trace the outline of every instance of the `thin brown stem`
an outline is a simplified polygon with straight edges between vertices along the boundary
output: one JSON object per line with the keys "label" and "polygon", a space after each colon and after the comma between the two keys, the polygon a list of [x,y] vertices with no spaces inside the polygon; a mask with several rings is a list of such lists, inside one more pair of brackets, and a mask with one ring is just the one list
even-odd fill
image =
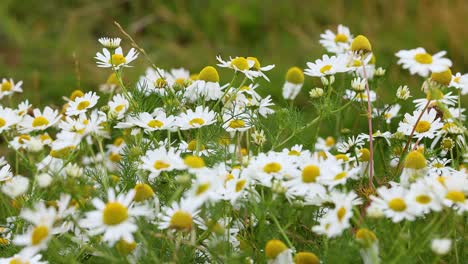
{"label": "thin brown stem", "polygon": [[370,155],[369,164],[369,186],[370,188],[374,188],[373,180],[374,166],[374,159],[373,142],[373,138],[372,117],[372,108],[371,104],[370,91],[367,76],[365,66],[365,64],[363,64],[363,76],[366,81],[365,84],[366,84],[367,102],[368,102],[367,107],[368,129],[369,127],[369,151]]}

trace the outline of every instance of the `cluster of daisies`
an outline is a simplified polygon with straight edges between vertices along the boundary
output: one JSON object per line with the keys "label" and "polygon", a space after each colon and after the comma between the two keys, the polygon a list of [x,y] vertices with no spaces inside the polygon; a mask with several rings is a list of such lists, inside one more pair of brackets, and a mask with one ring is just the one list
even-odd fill
{"label": "cluster of daisies", "polygon": [[[361,35],[354,37],[346,26],[339,25],[336,32],[327,30],[319,40],[329,54],[307,64],[307,68],[291,67],[286,74],[280,95],[290,104],[301,94],[307,76],[318,78],[323,86],[311,88],[308,93],[317,113],[313,119],[285,139],[266,130],[268,119],[288,109],[273,105],[271,95],[261,96],[259,79],[269,81],[267,74],[275,65],[263,65],[256,57],[216,57],[217,67],[209,66],[194,74],[183,68],[167,70],[153,66],[147,69],[135,85],[128,85],[122,75],[139,56],[135,47],[124,53],[120,38],[100,38],[103,50],[96,54],[97,66],[112,70],[107,81],[99,87],[100,93],[75,90],[65,99],[62,109],[33,107],[27,100],[14,106],[11,99],[14,94],[22,92],[22,83],[5,78],[0,85],[0,98],[9,97],[8,103],[0,105],[0,132],[12,155],[0,158],[0,198],[5,205],[0,208],[0,212],[9,214],[0,218],[0,247],[10,249],[11,254],[0,259],[0,263],[47,263],[51,241],[64,241],[72,248],[62,248],[61,255],[78,254],[82,259],[115,256],[132,263],[153,257],[156,262],[179,261],[182,246],[190,248],[193,262],[222,262],[217,247],[227,247],[230,257],[242,257],[251,262],[266,260],[270,263],[320,263],[321,251],[311,252],[301,239],[293,239],[281,224],[282,220],[273,208],[298,207],[310,221],[297,220],[311,232],[325,239],[338,238],[348,231],[353,235],[365,263],[380,263],[379,230],[372,228],[371,220],[386,218],[393,222],[422,220],[432,213],[464,215],[468,212],[468,182],[465,116],[460,97],[468,93],[468,74],[451,74],[452,63],[443,51],[432,55],[422,48],[397,52],[398,64],[424,79],[421,90],[426,96],[413,100],[413,110],[403,114],[404,102],[413,97],[406,85],[398,87],[394,101],[382,100],[375,86],[385,74],[385,68],[377,67],[370,40]],[[310,149],[292,141],[294,134],[315,126],[318,133],[322,119],[340,115],[356,117],[362,114],[368,119],[369,127],[357,132],[343,129],[333,136],[307,138],[314,143]],[[248,257],[243,252],[251,234],[265,224],[280,231],[260,246],[265,250]],[[451,238],[433,239],[431,249],[442,256],[451,250]],[[231,81],[221,82],[218,71],[221,67],[232,71]],[[158,245],[162,253],[155,258],[153,239],[167,242]],[[338,79],[343,80],[343,88],[337,88]],[[254,209],[257,204],[266,207]]]}

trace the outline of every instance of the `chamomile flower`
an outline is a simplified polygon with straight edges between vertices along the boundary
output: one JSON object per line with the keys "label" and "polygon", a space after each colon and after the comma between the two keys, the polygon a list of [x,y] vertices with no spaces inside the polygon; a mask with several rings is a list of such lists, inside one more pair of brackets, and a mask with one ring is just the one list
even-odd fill
{"label": "chamomile flower", "polygon": [[19,93],[23,92],[22,88],[21,87],[23,83],[22,81],[15,83],[14,80],[10,78],[9,80],[4,78],[2,79],[2,83],[0,83],[0,99],[1,99],[6,96],[10,96],[14,94],[15,93]]}
{"label": "chamomile flower", "polygon": [[[347,163],[341,164],[341,162],[333,159],[334,158],[329,158],[331,162],[327,167],[327,172],[320,179],[321,183],[330,187],[328,188],[333,188],[338,185],[344,185],[350,179],[358,179],[360,171],[360,167],[353,167]],[[363,163],[367,161],[362,161]]]}
{"label": "chamomile flower", "polygon": [[179,202],[173,202],[171,206],[168,206],[162,209],[159,218],[159,229],[170,229],[176,231],[189,231],[197,225],[201,225],[201,221],[198,215],[199,211],[197,207],[199,206],[191,200],[184,199]]}
{"label": "chamomile flower", "polygon": [[119,47],[120,47],[120,45],[121,39],[117,37],[118,38],[116,38],[103,37],[98,39],[99,43],[100,43],[106,48],[111,49],[115,49]]}
{"label": "chamomile flower", "polygon": [[19,252],[19,253],[7,258],[0,258],[0,264],[46,264],[49,262],[45,261],[41,261],[42,255],[38,254],[31,254],[31,252]]}
{"label": "chamomile flower", "polygon": [[264,72],[269,71],[275,67],[275,65],[271,64],[273,65],[262,66],[259,60],[255,57],[247,57],[246,59],[249,61],[254,61],[254,66],[253,64],[252,70],[257,71],[260,77],[263,77],[265,80],[270,81],[268,77],[266,76]]}
{"label": "chamomile flower", "polygon": [[199,128],[205,126],[210,125],[216,122],[215,115],[214,111],[210,111],[208,107],[197,106],[194,112],[191,108],[186,112],[179,115],[176,119],[176,125],[182,130],[186,130],[195,128]]}
{"label": "chamomile flower", "polygon": [[390,189],[384,186],[378,188],[377,191],[378,196],[371,195],[372,204],[373,204],[382,210],[386,217],[390,218],[395,223],[399,222],[405,219],[411,221],[415,220],[415,209],[413,203],[410,202],[408,198],[408,191],[402,187],[394,184]]}
{"label": "chamomile flower", "polygon": [[412,184],[411,185],[407,196],[408,202],[412,202],[415,208],[415,213],[419,215],[426,214],[432,211],[439,211],[443,208],[438,198],[434,193],[432,189],[422,180],[419,180]]}
{"label": "chamomile flower", "polygon": [[346,153],[352,151],[353,149],[362,147],[364,144],[363,138],[358,136],[357,137],[353,136],[347,139],[347,141],[345,140],[336,144],[336,149],[341,153]]}
{"label": "chamomile flower", "polygon": [[327,55],[323,55],[322,59],[317,59],[314,63],[310,62],[307,63],[308,68],[303,72],[307,75],[315,77],[322,77],[330,75],[333,75],[337,73],[347,72],[351,70],[348,66],[349,57],[343,54],[343,55],[332,56],[330,57]]}
{"label": "chamomile flower", "polygon": [[169,85],[174,88],[174,86],[184,87],[190,80],[190,72],[187,70],[183,68],[177,68],[175,69],[171,69],[169,73],[166,74],[166,79]]}
{"label": "chamomile flower", "polygon": [[289,249],[282,241],[275,239],[273,239],[268,241],[265,247],[265,254],[268,260],[267,264],[280,264],[293,263],[292,253],[292,249]]}
{"label": "chamomile flower", "polygon": [[5,182],[3,184],[1,187],[1,191],[11,198],[13,199],[19,196],[25,194],[29,187],[29,179],[25,177],[20,175],[17,175]]}
{"label": "chamomile flower", "polygon": [[234,70],[242,73],[248,78],[252,80],[262,75],[256,70],[251,70],[254,66],[256,64],[256,60],[250,59],[243,57],[238,57],[232,58],[230,57],[229,61],[225,61],[220,57],[222,56],[217,56],[216,59],[218,60],[219,64],[217,64],[217,66],[226,68],[230,68]]}
{"label": "chamomile flower", "polygon": [[424,48],[419,47],[419,48],[408,50],[401,50],[395,54],[399,59],[397,64],[401,64],[404,69],[408,69],[412,75],[417,74],[423,77],[427,77],[430,72],[441,72],[452,66],[452,62],[448,59],[443,57],[446,53],[444,50],[433,55],[426,52]]}
{"label": "chamomile flower", "polygon": [[228,132],[242,132],[247,130],[251,128],[251,117],[246,113],[224,113],[223,116],[223,128]]}
{"label": "chamomile flower", "polygon": [[452,75],[452,79],[449,85],[451,87],[453,87],[461,90],[461,94],[464,95],[468,94],[468,74],[466,74],[456,73],[453,77]]}
{"label": "chamomile flower", "polygon": [[98,52],[96,54],[95,59],[97,59],[97,66],[104,68],[113,68],[118,70],[122,67],[132,67],[128,65],[138,57],[138,53],[132,47],[125,57],[122,48],[118,46],[112,54],[108,49],[104,48],[102,53]]}
{"label": "chamomile flower", "polygon": [[97,104],[99,97],[95,92],[87,92],[87,93],[82,96],[78,97],[77,97],[72,101],[70,101],[66,111],[66,115],[71,116],[78,115],[85,112],[93,107]]}
{"label": "chamomile flower", "polygon": [[133,241],[133,233],[137,231],[138,227],[135,222],[135,218],[139,216],[143,216],[148,214],[148,208],[140,205],[137,206],[132,202],[136,191],[132,190],[127,193],[122,193],[116,196],[115,192],[111,187],[108,191],[107,203],[98,198],[93,198],[92,203],[96,210],[86,213],[85,217],[79,221],[80,226],[88,230],[89,235],[94,235],[103,234],[102,240],[112,245],[121,239],[124,239],[128,241]]}
{"label": "chamomile flower", "polygon": [[165,70],[158,68],[155,69],[149,66],[145,72],[145,76],[141,76],[137,84],[137,89],[144,92],[147,96],[152,93],[155,93],[161,96],[166,96],[169,88],[171,89],[167,80],[169,75]]}
{"label": "chamomile flower", "polygon": [[219,75],[216,69],[212,66],[208,66],[203,68],[198,75],[198,78],[184,90],[184,98],[191,102],[194,102],[200,99],[202,99],[206,101],[217,100],[221,98],[223,94],[223,90],[226,86],[221,87],[219,83]]}
{"label": "chamomile flower", "polygon": [[400,86],[399,86],[396,93],[397,98],[402,100],[406,100],[412,97],[409,89],[408,86],[404,85]]}
{"label": "chamomile flower", "polygon": [[24,116],[22,121],[18,124],[21,128],[20,130],[25,133],[28,133],[32,131],[44,130],[50,127],[55,125],[60,119],[58,111],[51,108],[47,106],[43,111],[39,110],[37,108],[33,110],[33,116],[27,115]]}
{"label": "chamomile flower", "polygon": [[21,117],[17,114],[17,112],[12,109],[8,108],[4,108],[0,105],[0,133],[4,133],[2,132],[7,131],[12,127],[19,123],[21,121]]}
{"label": "chamomile flower", "polygon": [[203,168],[199,170],[195,171],[195,178],[192,183],[192,187],[186,192],[185,197],[191,200],[200,205],[207,201],[215,202],[221,199],[221,198],[217,190],[222,186],[224,178],[221,176],[225,176],[219,172],[222,168],[215,167],[213,168]]}
{"label": "chamomile flower", "polygon": [[390,124],[392,119],[397,116],[399,111],[401,108],[402,107],[398,104],[396,104],[391,106],[387,106],[386,105],[385,110],[382,114],[383,117],[387,124]]}
{"label": "chamomile flower", "polygon": [[440,180],[442,184],[436,186],[438,187],[435,191],[439,198],[445,206],[452,208],[461,214],[462,213],[468,211],[468,200],[466,197],[466,193],[468,190],[468,180],[464,174],[457,172],[450,176],[444,177]]}
{"label": "chamomile flower", "polygon": [[129,107],[129,103],[128,100],[118,93],[116,96],[115,94],[111,101],[109,101],[108,105],[110,109],[110,113],[114,116],[119,120],[123,118],[125,114]]}
{"label": "chamomile flower", "polygon": [[286,80],[282,88],[282,94],[284,99],[290,100],[294,100],[299,93],[304,83],[304,75],[303,70],[297,67],[292,67],[287,71],[285,79],[287,79]]}
{"label": "chamomile flower", "polygon": [[444,126],[440,121],[440,120],[437,116],[437,110],[431,109],[428,111],[424,111],[419,121],[417,121],[419,116],[421,115],[421,110],[415,110],[411,116],[408,112],[405,116],[404,120],[399,123],[398,131],[410,136],[414,128],[414,137],[420,139],[426,137],[431,139],[435,137],[436,133]]}
{"label": "chamomile flower", "polygon": [[326,138],[325,139],[320,137],[317,138],[317,142],[315,144],[315,150],[320,151],[330,151],[334,146],[335,148],[336,140],[332,137],[330,136]]}
{"label": "chamomile flower", "polygon": [[156,110],[153,114],[150,114],[146,112],[142,112],[138,114],[138,115],[133,122],[134,122],[134,124],[144,129],[145,131],[150,132],[160,130],[165,130],[170,129],[174,126],[175,118],[176,117],[170,116],[166,116],[165,112],[161,110],[161,111]]}
{"label": "chamomile flower", "polygon": [[[360,102],[367,102],[369,99],[366,92],[365,91],[361,92],[357,92],[350,90],[346,90],[345,95],[342,97],[345,99],[352,100]],[[375,101],[377,96],[375,92],[371,90],[369,92],[370,97],[370,101],[373,102]]]}
{"label": "chamomile flower", "polygon": [[340,24],[337,28],[337,32],[335,33],[330,30],[326,30],[326,32],[320,35],[320,44],[325,47],[327,51],[332,53],[339,54],[349,51],[351,43],[354,37],[350,32],[349,28]]}
{"label": "chamomile flower", "polygon": [[21,117],[28,113],[29,108],[32,106],[29,102],[29,100],[25,100],[18,104],[16,111],[17,115]]}
{"label": "chamomile flower", "polygon": [[447,92],[449,93],[444,94],[441,92],[437,92],[437,98],[430,98],[432,99],[426,98],[422,98],[413,100],[413,104],[414,102],[416,106],[416,109],[421,110],[426,106],[429,100],[430,100],[430,104],[433,104],[437,102],[445,105],[446,106],[453,106],[458,103],[457,102],[458,100],[458,96],[454,95],[452,95],[452,92]]}
{"label": "chamomile flower", "polygon": [[7,181],[12,179],[13,175],[11,171],[11,168],[9,164],[4,164],[0,170],[0,182],[2,182]]}
{"label": "chamomile flower", "polygon": [[287,159],[284,154],[275,152],[271,152],[267,153],[261,153],[257,156],[253,158],[246,169],[246,175],[258,183],[267,187],[271,187],[273,183],[273,180],[277,180],[282,181],[286,175],[290,172],[292,168],[291,159]]}
{"label": "chamomile flower", "polygon": [[158,176],[161,172],[165,171],[180,170],[185,168],[183,161],[180,157],[180,153],[172,148],[166,149],[163,145],[157,149],[147,151],[145,155],[140,159],[142,160],[141,169],[146,170],[150,172],[149,178],[151,180]]}

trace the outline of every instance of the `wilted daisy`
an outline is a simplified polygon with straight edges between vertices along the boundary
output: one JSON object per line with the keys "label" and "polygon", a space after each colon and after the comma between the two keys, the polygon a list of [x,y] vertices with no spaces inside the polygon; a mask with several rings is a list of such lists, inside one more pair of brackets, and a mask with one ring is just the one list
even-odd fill
{"label": "wilted daisy", "polygon": [[409,113],[405,114],[404,120],[399,123],[398,131],[410,136],[414,128],[414,137],[420,139],[426,137],[432,139],[436,134],[443,126],[440,120],[437,116],[436,110],[432,109],[423,113],[422,112],[422,116],[419,121],[417,121],[420,115],[421,115],[421,111],[419,110],[414,111],[412,115],[408,114]]}
{"label": "wilted daisy", "polygon": [[433,55],[426,52],[426,49],[420,47],[415,49],[409,50],[401,50],[395,54],[399,59],[397,64],[402,64],[402,67],[409,70],[412,75],[417,74],[423,77],[427,77],[430,72],[441,72],[452,66],[452,62],[448,59],[443,57],[446,53],[444,50]]}
{"label": "wilted daisy", "polygon": [[294,100],[300,91],[304,83],[304,75],[303,70],[297,67],[292,67],[287,71],[285,79],[286,79],[282,89],[282,94],[284,99]]}
{"label": "wilted daisy", "polygon": [[23,92],[22,88],[21,87],[23,82],[21,81],[15,83],[13,79],[10,78],[9,80],[4,78],[2,79],[2,83],[0,83],[0,99],[1,99],[5,96],[10,96],[15,93],[19,93]]}
{"label": "wilted daisy", "polygon": [[180,157],[180,153],[172,148],[166,149],[163,145],[157,149],[147,151],[145,155],[141,159],[142,161],[141,168],[150,172],[149,178],[153,179],[158,176],[161,172],[165,171],[180,170],[185,168],[183,161]]}
{"label": "wilted daisy", "polygon": [[210,111],[208,107],[197,106],[194,112],[191,108],[186,112],[179,115],[176,119],[176,123],[178,127],[182,130],[186,130],[195,128],[199,128],[205,126],[210,125],[216,122],[215,115],[214,111]]}
{"label": "wilted daisy", "polygon": [[82,96],[78,97],[77,97],[72,101],[70,101],[66,111],[66,115],[70,116],[77,115],[84,113],[89,109],[90,109],[96,105],[98,101],[99,97],[95,92],[88,92]]}
{"label": "wilted daisy", "polygon": [[132,67],[128,65],[138,57],[138,53],[132,47],[125,57],[121,47],[117,47],[112,54],[107,48],[103,48],[103,53],[97,52],[95,57],[98,61],[97,62],[98,67],[109,68],[113,68],[118,70],[122,67]]}
{"label": "wilted daisy", "polygon": [[119,47],[120,45],[121,39],[117,37],[118,38],[116,38],[103,37],[98,39],[99,43],[100,43],[106,48],[111,49],[115,49]]}
{"label": "wilted daisy", "polygon": [[148,208],[139,205],[137,206],[133,204],[133,200],[135,193],[134,189],[126,193],[122,193],[116,196],[115,192],[111,187],[107,194],[107,202],[95,197],[92,202],[96,210],[86,213],[85,217],[79,221],[80,226],[88,230],[89,235],[94,235],[103,234],[102,240],[112,245],[121,239],[124,239],[128,241],[133,241],[133,233],[137,231],[138,228],[135,222],[135,217],[140,216],[148,215]]}
{"label": "wilted daisy", "polygon": [[344,53],[350,49],[350,44],[353,39],[353,35],[351,35],[349,28],[340,24],[337,28],[337,32],[336,34],[330,30],[326,30],[323,34],[320,35],[320,44],[325,47],[328,52],[339,54]]}
{"label": "wilted daisy", "polygon": [[341,55],[333,56],[329,57],[328,55],[323,55],[322,59],[317,59],[314,63],[310,62],[307,63],[308,68],[303,72],[307,75],[315,77],[321,77],[329,75],[333,75],[337,73],[346,72],[351,70],[347,65],[350,58],[346,55]]}

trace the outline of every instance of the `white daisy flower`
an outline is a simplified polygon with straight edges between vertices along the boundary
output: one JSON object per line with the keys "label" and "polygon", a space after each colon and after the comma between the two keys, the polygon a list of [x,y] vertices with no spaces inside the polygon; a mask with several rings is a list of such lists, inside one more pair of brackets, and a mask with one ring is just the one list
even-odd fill
{"label": "white daisy flower", "polygon": [[0,182],[8,181],[12,179],[13,175],[12,171],[11,173],[11,168],[9,164],[4,164],[0,170]]}
{"label": "white daisy flower", "polygon": [[224,113],[223,116],[223,128],[228,132],[242,132],[247,130],[251,128],[251,117],[246,113],[237,113],[231,112],[233,113]]}
{"label": "white daisy flower", "polygon": [[349,28],[340,24],[337,28],[337,32],[336,34],[330,30],[326,30],[323,34],[320,35],[320,44],[329,52],[339,54],[349,51],[351,43],[354,37],[350,32]]}
{"label": "white daisy flower", "polygon": [[11,257],[4,258],[0,258],[0,264],[46,264],[49,262],[45,261],[41,261],[42,255],[38,254],[32,254],[29,252],[22,252],[22,251],[17,254],[16,254]]}
{"label": "white daisy flower", "polygon": [[120,94],[116,94],[118,95],[114,95],[111,101],[109,101],[108,105],[110,109],[110,113],[116,117],[119,120],[123,118],[129,107],[129,103],[127,99],[123,96]]}
{"label": "white daisy flower", "polygon": [[304,75],[303,70],[297,67],[292,67],[286,72],[285,82],[282,88],[282,95],[284,99],[289,100],[293,100],[296,98],[304,84]]}
{"label": "white daisy flower", "polygon": [[222,187],[224,178],[221,176],[225,176],[218,172],[222,169],[218,167],[212,168],[203,168],[195,172],[195,179],[193,180],[191,188],[184,195],[185,198],[192,201],[197,204],[201,205],[207,201],[214,202],[218,201],[222,198],[217,191]]}
{"label": "white daisy flower", "polygon": [[21,117],[28,113],[29,108],[32,106],[29,102],[30,101],[26,100],[18,104],[18,106],[16,110],[16,113]]}
{"label": "white daisy flower", "polygon": [[216,115],[214,111],[210,111],[208,107],[203,108],[203,106],[197,106],[194,112],[191,108],[186,112],[179,115],[176,119],[176,125],[182,130],[186,130],[195,128],[199,128],[205,126],[210,125],[216,122]]}
{"label": "white daisy flower", "polygon": [[468,74],[466,74],[456,73],[456,74],[452,76],[451,84],[448,86],[456,88],[461,90],[461,94],[464,95],[468,94]]}
{"label": "white daisy flower", "polygon": [[417,74],[423,77],[427,77],[430,72],[441,72],[452,66],[452,62],[448,59],[443,57],[446,53],[444,50],[433,55],[427,53],[425,49],[421,47],[415,49],[409,50],[401,50],[395,54],[399,59],[397,64],[402,64],[402,67],[409,70],[412,75]]}
{"label": "white daisy flower", "polygon": [[16,111],[9,108],[4,108],[0,105],[0,133],[3,133],[4,131],[8,131],[11,127],[16,125],[17,124],[21,121],[21,117],[18,115]]}
{"label": "white daisy flower", "polygon": [[394,223],[399,222],[405,219],[411,221],[415,220],[415,209],[413,203],[408,200],[408,191],[402,187],[394,184],[390,189],[384,186],[378,188],[377,191],[378,196],[371,195],[372,204],[381,209],[386,217],[390,218]]}
{"label": "white daisy flower", "polygon": [[403,133],[408,136],[410,135],[414,127],[414,137],[420,139],[426,137],[432,139],[436,134],[443,126],[440,120],[437,116],[436,110],[430,109],[429,111],[425,111],[419,121],[417,122],[418,118],[421,114],[420,110],[413,111],[413,115],[405,114],[404,120],[399,123],[398,131]]}
{"label": "white daisy flower", "polygon": [[121,39],[117,37],[116,38],[103,37],[98,39],[98,41],[106,48],[111,49],[115,49],[119,47],[120,47]]}
{"label": "white daisy flower", "polygon": [[54,125],[60,120],[60,116],[58,110],[54,110],[48,106],[42,111],[37,108],[33,110],[33,116],[27,115],[24,116],[22,121],[19,124],[21,132],[26,133],[33,131],[44,130]]}
{"label": "white daisy flower", "polygon": [[169,85],[169,86],[174,87],[172,86],[178,85],[183,87],[189,80],[190,82],[190,72],[187,70],[183,68],[175,68],[177,69],[172,69],[169,71],[171,72],[166,75],[166,79]]}
{"label": "white daisy flower", "polygon": [[159,229],[171,229],[177,231],[190,231],[196,225],[201,225],[201,221],[198,215],[199,211],[197,208],[198,205],[191,200],[182,199],[180,202],[173,202],[172,205],[161,209],[161,212],[159,216]]}
{"label": "white daisy flower", "polygon": [[441,204],[438,198],[434,193],[430,187],[422,180],[419,180],[412,184],[411,183],[410,189],[407,196],[409,202],[413,203],[415,209],[415,214],[420,215],[426,214],[432,211],[439,212],[442,208]]}
{"label": "white daisy flower", "polygon": [[406,100],[411,97],[410,91],[408,87],[409,86],[403,85],[401,86],[399,86],[396,93],[397,98],[401,99],[402,100]]}
{"label": "white daisy flower", "polygon": [[336,144],[336,149],[341,153],[346,153],[352,151],[356,148],[361,148],[364,144],[363,138],[359,136],[356,137],[354,136],[350,137],[348,137],[348,140],[343,141]]}
{"label": "white daisy flower", "polygon": [[[367,102],[368,100],[367,92],[357,92],[350,90],[346,90],[345,94],[343,97],[344,99],[357,101],[360,102]],[[375,102],[376,100],[377,95],[376,94],[374,91],[370,90],[369,93],[371,102]]]}
{"label": "white daisy flower", "polygon": [[6,194],[8,196],[13,199],[19,196],[25,194],[29,187],[29,179],[20,175],[18,175],[3,183],[1,187],[2,192]]}
{"label": "white daisy flower", "polygon": [[431,242],[431,250],[438,255],[444,255],[448,254],[452,246],[452,240],[447,238],[443,238],[439,239],[433,239]]}
{"label": "white daisy flower", "polygon": [[136,191],[132,190],[127,193],[128,194],[122,193],[117,196],[111,187],[108,191],[108,195],[107,202],[97,198],[93,198],[92,202],[96,210],[89,212],[87,212],[85,218],[79,221],[80,226],[88,230],[89,235],[94,235],[103,234],[102,240],[108,242],[111,246],[121,239],[125,239],[127,241],[133,241],[133,233],[137,231],[138,227],[135,222],[135,218],[138,216],[144,216],[148,214],[148,208],[140,205],[137,206],[132,202]]}
{"label": "white daisy flower", "polygon": [[320,137],[317,138],[317,142],[315,144],[315,150],[320,151],[330,151],[330,149],[334,147],[336,143],[335,139],[332,137],[330,136],[325,139],[324,139]]}
{"label": "white daisy flower", "polygon": [[216,58],[218,60],[219,64],[216,65],[220,67],[235,69],[233,70],[238,71],[242,73],[248,78],[252,80],[260,76],[262,75],[256,70],[251,70],[254,66],[256,63],[256,61],[252,59],[248,59],[244,57],[238,57],[232,58],[230,57],[229,61],[226,61],[222,60],[221,56],[218,55]]}
{"label": "white daisy flower", "polygon": [[146,112],[142,112],[138,114],[138,115],[133,122],[136,126],[143,128],[146,132],[150,132],[160,130],[169,130],[174,127],[175,117],[173,116],[166,116],[166,113],[162,110],[157,109],[151,114]]}
{"label": "white daisy flower", "polygon": [[97,93],[93,92],[87,92],[87,93],[80,97],[76,97],[73,101],[70,101],[66,111],[66,115],[70,116],[77,115],[84,113],[89,109],[90,109],[96,105],[100,97],[95,94]]}
{"label": "white daisy flower", "polygon": [[160,173],[164,171],[181,170],[185,168],[184,162],[180,157],[180,153],[172,148],[166,149],[163,145],[157,149],[147,151],[145,155],[141,159],[142,163],[141,165],[141,169],[146,170],[150,172],[149,178],[151,180],[159,176]]}
{"label": "white daisy flower", "polygon": [[16,93],[20,93],[24,91],[22,89],[21,87],[23,83],[22,81],[15,83],[13,79],[10,78],[9,80],[4,78],[2,79],[2,83],[0,83],[0,99],[1,99],[5,96],[10,96],[14,94],[16,91]]}
{"label": "white daisy flower", "polygon": [[246,175],[258,183],[267,187],[272,187],[273,180],[278,180],[283,182],[285,175],[289,175],[293,167],[290,157],[286,156],[282,153],[272,152],[266,153],[261,153],[257,156],[252,158],[246,170]]}
{"label": "white daisy flower", "polygon": [[198,78],[187,87],[185,88],[184,93],[184,98],[192,102],[202,99],[206,101],[219,100],[223,95],[223,90],[228,84],[221,87],[219,83],[219,75],[216,69],[212,66],[208,66],[203,68],[198,75]]}
{"label": "white daisy flower", "polygon": [[397,116],[399,111],[401,108],[402,107],[398,104],[394,104],[396,105],[389,106],[385,106],[385,110],[387,110],[383,112],[382,115],[387,124],[390,124],[392,119]]}
{"label": "white daisy flower", "polygon": [[112,54],[107,48],[103,48],[103,53],[97,52],[95,59],[98,59],[97,63],[98,67],[107,68],[113,68],[118,70],[122,67],[132,67],[128,65],[138,57],[138,53],[136,52],[134,48],[131,48],[127,55],[125,57],[121,47],[117,47]]}
{"label": "white daisy flower", "polygon": [[137,89],[143,92],[147,95],[152,94],[150,93],[155,93],[161,96],[167,96],[168,89],[172,89],[168,82],[168,78],[171,75],[164,70],[159,68],[155,69],[151,67],[146,69],[144,76],[141,76],[137,84]]}
{"label": "white daisy flower", "polygon": [[347,72],[352,69],[348,67],[349,55],[341,55],[333,56],[329,57],[326,53],[321,59],[317,59],[314,63],[308,61],[307,64],[308,68],[303,72],[307,75],[315,77],[323,77],[328,75],[332,75],[343,72]]}
{"label": "white daisy flower", "polygon": [[[458,96],[456,95],[452,95],[452,92],[449,92],[445,94],[440,94],[438,99],[432,100],[431,100],[429,104],[433,104],[437,102],[442,104],[446,106],[453,106],[457,104],[458,100]],[[413,104],[414,102],[416,106],[416,109],[420,110],[424,109],[427,104],[428,100],[427,98],[419,98],[421,99],[417,99],[413,100]]]}

